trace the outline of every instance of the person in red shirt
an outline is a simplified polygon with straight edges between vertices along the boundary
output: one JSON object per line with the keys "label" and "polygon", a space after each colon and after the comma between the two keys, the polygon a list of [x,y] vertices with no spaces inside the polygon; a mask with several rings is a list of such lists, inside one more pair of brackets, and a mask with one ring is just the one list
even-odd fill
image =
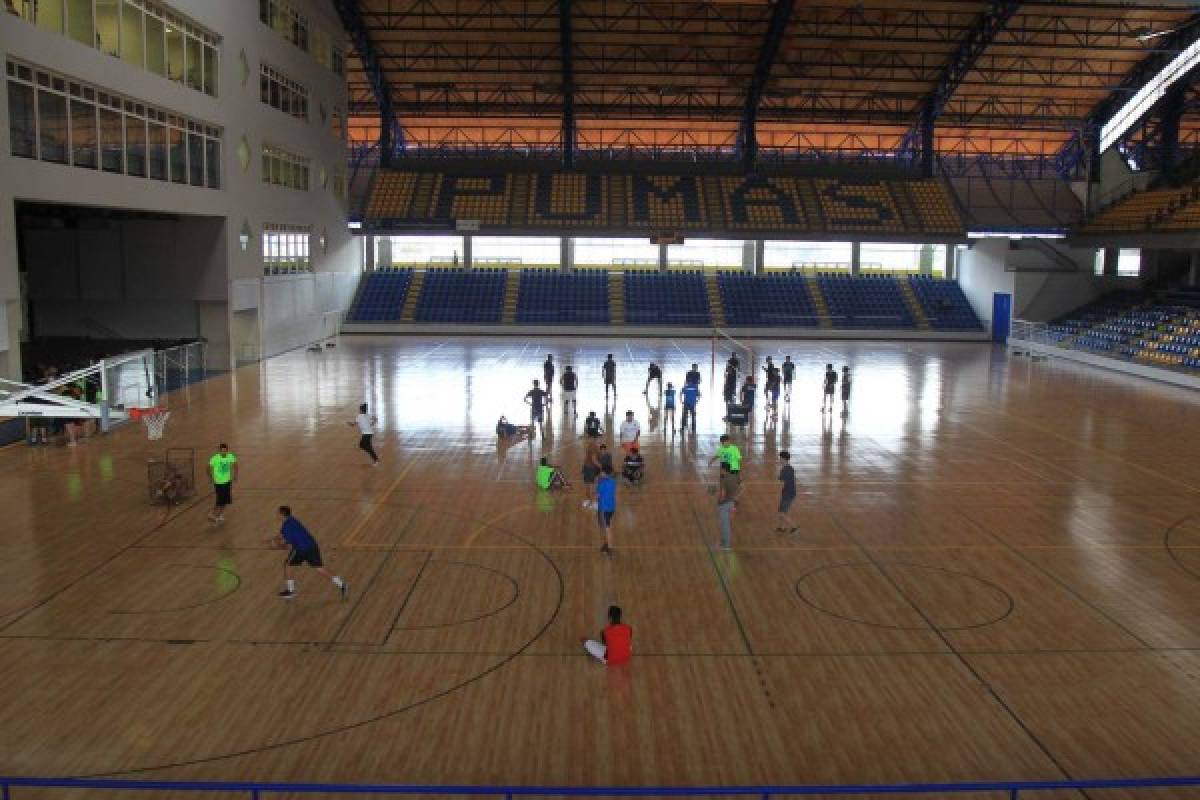
{"label": "person in red shirt", "polygon": [[622,623],[622,609],[618,606],[610,606],[608,610],[609,623],[602,632],[599,640],[582,639],[585,650],[592,656],[606,665],[615,666],[629,663],[632,651],[632,627]]}

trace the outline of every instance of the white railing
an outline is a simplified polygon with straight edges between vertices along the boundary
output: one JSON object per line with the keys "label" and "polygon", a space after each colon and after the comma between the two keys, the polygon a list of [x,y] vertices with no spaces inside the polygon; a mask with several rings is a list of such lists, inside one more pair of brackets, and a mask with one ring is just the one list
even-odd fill
{"label": "white railing", "polygon": [[1061,346],[1061,334],[1053,333],[1047,323],[1026,321],[1018,319],[1013,319],[1009,336],[1010,342],[1014,340],[1055,346]]}

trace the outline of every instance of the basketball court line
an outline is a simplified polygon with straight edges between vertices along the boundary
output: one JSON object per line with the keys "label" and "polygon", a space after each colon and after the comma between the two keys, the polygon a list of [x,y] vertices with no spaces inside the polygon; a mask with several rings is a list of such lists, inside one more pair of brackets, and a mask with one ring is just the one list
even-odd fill
{"label": "basketball court line", "polygon": [[394,493],[399,484],[408,474],[419,459],[419,454],[414,456],[395,478],[389,487],[376,502],[371,512],[361,519],[348,535],[343,537],[342,542],[352,542],[359,536],[366,525],[387,502],[388,498]]}
{"label": "basketball court line", "polygon": [[386,645],[387,641],[395,630],[399,620],[406,608],[411,598],[414,594],[428,565],[431,561],[433,556],[433,551],[429,550],[419,569],[401,603],[391,623],[384,633],[380,646]]}
{"label": "basketball court line", "polygon": [[414,512],[409,518],[397,537],[397,541],[389,548],[385,557],[379,560],[379,565],[361,592],[354,592],[354,603],[350,613],[345,616],[337,630],[328,642],[328,646],[333,646],[344,632],[350,622],[362,607],[366,595],[375,584],[376,580],[393,557],[399,550],[398,543],[408,531],[416,517]]}

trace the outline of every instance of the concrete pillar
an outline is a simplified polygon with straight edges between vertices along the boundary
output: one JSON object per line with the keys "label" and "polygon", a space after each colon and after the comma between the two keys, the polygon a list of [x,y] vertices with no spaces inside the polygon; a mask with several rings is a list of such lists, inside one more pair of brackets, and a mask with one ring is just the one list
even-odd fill
{"label": "concrete pillar", "polygon": [[565,236],[560,238],[560,269],[565,272],[574,270],[574,241],[573,237]]}
{"label": "concrete pillar", "polygon": [[1200,251],[1191,251],[1190,256],[1188,286],[1193,287],[1200,285]]}
{"label": "concrete pillar", "polygon": [[956,264],[957,245],[946,245],[944,271],[946,279],[956,279],[956,272],[955,268]]}
{"label": "concrete pillar", "polygon": [[753,240],[753,252],[749,264],[749,271],[753,274],[762,274],[765,270],[765,240]]}
{"label": "concrete pillar", "polygon": [[393,262],[391,237],[387,236],[376,237],[377,245],[375,267],[378,268],[382,267],[387,268],[392,266]]}
{"label": "concrete pillar", "polygon": [[668,255],[668,245],[664,244],[658,244],[658,270],[663,273],[667,272],[669,268]]}
{"label": "concrete pillar", "polygon": [[851,274],[856,276],[860,274],[861,270],[861,242],[857,241],[852,242],[851,257]]}
{"label": "concrete pillar", "polygon": [[930,244],[925,244],[921,246],[919,254],[919,273],[923,275],[932,275],[933,271],[934,253],[934,245]]}
{"label": "concrete pillar", "polygon": [[753,274],[755,271],[755,240],[743,240],[742,251],[742,267],[743,271]]}
{"label": "concrete pillar", "polygon": [[469,233],[463,236],[463,251],[460,262],[465,269],[473,269],[473,238]]}
{"label": "concrete pillar", "polygon": [[362,257],[363,255],[362,267],[364,271],[370,272],[376,270],[375,246],[376,248],[376,237],[372,235],[361,237]]}
{"label": "concrete pillar", "polygon": [[1104,274],[1107,277],[1117,277],[1118,271],[1118,260],[1119,252],[1117,248],[1105,248]]}

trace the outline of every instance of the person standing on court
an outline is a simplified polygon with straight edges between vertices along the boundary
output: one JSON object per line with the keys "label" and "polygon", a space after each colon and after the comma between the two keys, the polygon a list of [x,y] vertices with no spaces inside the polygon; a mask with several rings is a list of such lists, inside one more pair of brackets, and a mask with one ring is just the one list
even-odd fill
{"label": "person standing on court", "polygon": [[547,403],[552,403],[552,391],[555,373],[555,366],[552,354],[547,354],[546,359],[543,365],[544,383]]}
{"label": "person standing on court", "polygon": [[688,383],[681,392],[682,404],[683,408],[679,432],[684,432],[688,425],[689,415],[691,422],[691,433],[696,433],[696,408],[700,393],[698,384],[692,383]]}
{"label": "person standing on court", "polygon": [[781,468],[777,479],[781,482],[781,494],[778,509],[778,523],[775,530],[780,533],[789,532],[796,532],[797,528],[791,524],[789,513],[797,494],[794,468],[790,465],[790,453],[786,450],[778,452],[781,463]]}
{"label": "person standing on court", "polygon": [[372,466],[378,466],[379,459],[373,447],[373,437],[378,420],[376,416],[368,414],[368,404],[362,403],[359,407],[359,413],[354,421],[347,424],[353,427],[357,426],[360,436],[358,447],[366,453],[372,460]]}
{"label": "person standing on court", "polygon": [[530,406],[531,421],[531,425],[536,424],[540,433],[544,438],[544,430],[543,426],[544,416],[544,406],[546,398],[546,392],[540,388],[539,383],[535,378],[532,389],[527,392],[524,399],[526,404]]}
{"label": "person standing on court", "polygon": [[675,422],[675,413],[677,392],[672,383],[668,382],[664,394],[664,429],[673,431]]}
{"label": "person standing on court", "polygon": [[577,417],[576,393],[578,382],[578,378],[571,365],[567,365],[560,379],[560,385],[562,389],[562,408],[564,415],[569,405],[573,415]]}
{"label": "person standing on court", "polygon": [[841,383],[842,417],[848,416],[848,403],[850,398],[852,381],[848,365],[844,365],[842,368]]}
{"label": "person standing on court", "polygon": [[736,401],[737,370],[731,363],[725,367],[723,390],[723,396],[726,406],[733,405]]}
{"label": "person standing on court", "polygon": [[224,522],[224,512],[226,507],[232,504],[232,487],[238,476],[237,456],[230,452],[227,443],[220,443],[217,452],[209,460],[208,469],[209,475],[213,484],[215,497],[214,506],[208,517],[211,522],[218,523]]}
{"label": "person standing on court", "polygon": [[660,366],[654,362],[650,362],[648,369],[648,375],[645,388],[643,394],[647,395],[651,382],[657,381],[658,393],[662,394],[662,371]]}
{"label": "person standing on court", "polygon": [[785,355],[784,361],[781,365],[783,392],[785,401],[790,402],[795,365],[792,361],[790,355]]}
{"label": "person standing on court", "polygon": [[295,583],[288,568],[307,564],[332,582],[344,601],[348,593],[348,583],[341,577],[332,573],[324,566],[318,544],[299,520],[292,516],[291,508],[285,505],[279,507],[278,512],[282,520],[281,530],[275,542],[276,546],[291,548],[284,564],[285,588],[278,593],[281,598],[292,599],[297,595]]}
{"label": "person standing on court", "polygon": [[722,550],[730,550],[732,546],[732,516],[736,508],[736,501],[741,489],[741,482],[738,476],[731,471],[729,462],[723,461],[721,465],[720,479],[717,496],[718,520],[721,533],[721,541],[720,546]]}
{"label": "person standing on court", "polygon": [[715,461],[720,460],[723,465],[728,465],[731,472],[736,476],[740,476],[742,456],[738,447],[732,441],[729,435],[723,433],[719,439],[719,446],[714,455],[709,462],[710,467]]}
{"label": "person standing on court", "polygon": [[685,385],[694,385],[699,386],[701,382],[701,374],[696,363],[692,363],[690,369],[685,376]]}
{"label": "person standing on court", "polygon": [[604,542],[601,547],[601,553],[612,557],[612,520],[616,510],[616,482],[611,462],[604,464],[596,487],[597,499],[597,518],[604,537]]}
{"label": "person standing on court", "polygon": [[828,408],[831,413],[835,405],[834,395],[838,379],[838,375],[831,363],[827,363],[824,378],[822,413]]}
{"label": "person standing on court", "polygon": [[605,389],[605,398],[607,403],[610,386],[615,401],[616,396],[616,365],[612,355],[610,352],[602,366],[602,373]]}

